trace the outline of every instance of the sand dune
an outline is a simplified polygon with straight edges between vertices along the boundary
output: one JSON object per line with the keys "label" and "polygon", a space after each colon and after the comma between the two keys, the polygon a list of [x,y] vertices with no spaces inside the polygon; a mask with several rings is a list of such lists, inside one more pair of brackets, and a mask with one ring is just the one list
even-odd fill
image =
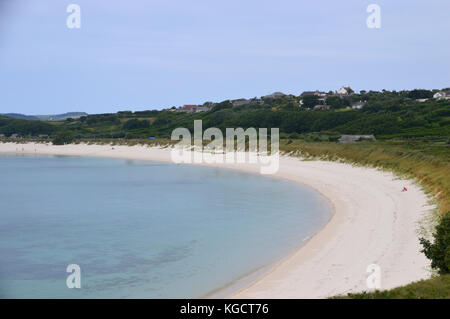
{"label": "sand dune", "polygon": [[[248,285],[230,296],[234,298],[323,298],[344,293],[368,290],[366,279],[370,274],[366,271],[369,264],[378,264],[381,271],[381,289],[387,289],[429,277],[429,263],[420,250],[418,235],[419,224],[432,208],[427,203],[428,199],[421,189],[410,181],[397,179],[392,174],[369,168],[356,167],[346,164],[321,161],[303,161],[297,158],[281,157],[279,171],[274,176],[291,180],[313,187],[324,195],[334,208],[334,215],[328,224],[302,247]],[[152,148],[140,146],[122,146],[90,145],[81,144],[77,145],[55,146],[43,144],[25,144],[1,143],[0,152],[38,154],[51,154],[81,156],[93,156],[127,158],[145,160],[170,161],[170,151],[166,149]],[[259,167],[248,164],[210,164],[258,173]],[[404,186],[408,188],[407,192],[401,191]]]}

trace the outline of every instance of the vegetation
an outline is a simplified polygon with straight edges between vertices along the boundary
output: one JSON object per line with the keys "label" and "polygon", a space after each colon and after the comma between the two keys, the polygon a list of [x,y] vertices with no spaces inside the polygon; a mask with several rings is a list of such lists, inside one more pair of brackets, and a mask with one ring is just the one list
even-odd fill
{"label": "vegetation", "polygon": [[416,180],[421,183],[430,194],[435,196],[438,201],[440,215],[450,210],[450,146],[447,142],[447,137],[423,139],[391,140],[372,142],[366,141],[355,143],[341,143],[329,142],[336,136],[322,133],[317,135],[311,134],[299,135],[295,138],[281,140],[280,149],[293,155],[315,158],[343,161],[360,165],[379,167]]}
{"label": "vegetation", "polygon": [[52,143],[55,145],[63,145],[67,144],[72,143],[74,139],[74,135],[69,131],[61,131],[63,132],[59,132],[53,140]]}
{"label": "vegetation", "polygon": [[54,126],[46,122],[36,121],[17,119],[8,118],[0,116],[0,134],[4,134],[5,136],[9,136],[13,134],[19,134],[23,136],[35,136],[41,134],[52,134],[56,131]]}
{"label": "vegetation", "polygon": [[[54,137],[61,131],[70,130],[76,138],[125,138],[132,139],[152,136],[168,138],[174,128],[183,126],[193,130],[193,120],[203,120],[203,128],[217,127],[223,130],[227,127],[278,127],[283,134],[301,134],[325,132],[333,132],[337,134],[375,134],[378,140],[382,140],[439,137],[450,137],[450,100],[441,100],[429,99],[421,103],[417,99],[425,96],[430,97],[433,92],[425,90],[401,91],[399,92],[391,91],[376,92],[370,91],[343,97],[331,95],[326,98],[326,103],[331,106],[331,110],[310,110],[313,106],[321,103],[316,95],[302,97],[289,95],[282,98],[265,98],[262,103],[253,101],[245,105],[235,106],[229,101],[224,101],[215,105],[211,111],[196,113],[187,113],[175,112],[171,109],[159,111],[155,110],[138,112],[124,111],[112,114],[99,114],[83,116],[78,119],[70,119],[54,122],[30,121],[0,117],[0,134],[10,135],[16,133],[26,136],[36,136],[40,134],[47,134]],[[352,109],[348,106],[359,101],[367,101],[362,109]],[[303,105],[299,106],[302,99]]]}
{"label": "vegetation", "polygon": [[450,274],[450,213],[447,213],[442,217],[440,222],[436,228],[433,243],[423,238],[420,239],[421,243],[424,247],[423,251],[426,256],[432,261],[431,267],[438,270],[440,274]]}
{"label": "vegetation", "polygon": [[[316,105],[322,103],[317,96],[311,95],[303,97],[290,95],[282,98],[268,98],[238,106],[229,101],[218,103],[209,111],[198,113],[179,113],[172,109],[159,111],[155,110],[137,112],[123,111],[113,114],[100,114],[83,116],[79,118],[56,122],[30,121],[0,117],[0,134],[7,136],[16,133],[38,141],[40,133],[49,135],[55,144],[85,141],[89,143],[138,144],[161,145],[173,143],[170,139],[171,131],[178,127],[187,127],[192,133],[194,120],[202,120],[204,130],[210,127],[217,127],[224,132],[227,127],[280,128],[280,150],[295,156],[343,161],[360,165],[367,165],[381,168],[416,179],[437,201],[441,221],[434,235],[434,241],[421,240],[426,255],[441,275],[435,278],[388,291],[348,295],[352,298],[449,298],[450,233],[449,229],[450,209],[450,100],[436,100],[432,98],[434,91],[418,90],[396,92],[383,90],[382,92],[366,91],[343,97],[332,95],[327,96],[326,103],[331,106],[331,110],[311,110]],[[343,144],[337,142],[342,134],[374,134],[377,140]],[[359,110],[351,109],[348,105],[365,100],[365,106]],[[157,140],[149,140],[149,136],[156,136]]]}
{"label": "vegetation", "polygon": [[342,144],[329,142],[330,134],[321,133],[315,135],[309,134],[293,136],[289,139],[281,141],[280,149],[291,154],[306,157],[343,161],[360,165],[368,165],[383,168],[408,177],[416,178],[438,201],[438,210],[441,217],[435,232],[433,243],[422,239],[425,254],[432,262],[432,266],[444,275],[387,291],[379,291],[371,293],[349,294],[346,298],[368,299],[373,298],[450,298],[450,276],[448,272],[450,257],[450,191],[450,147],[447,136],[423,139],[391,140]]}
{"label": "vegetation", "polygon": [[428,280],[424,280],[409,284],[409,285],[388,290],[371,292],[366,292],[355,294],[350,294],[345,297],[336,297],[339,298],[368,299],[439,299],[450,299],[450,275],[441,275]]}

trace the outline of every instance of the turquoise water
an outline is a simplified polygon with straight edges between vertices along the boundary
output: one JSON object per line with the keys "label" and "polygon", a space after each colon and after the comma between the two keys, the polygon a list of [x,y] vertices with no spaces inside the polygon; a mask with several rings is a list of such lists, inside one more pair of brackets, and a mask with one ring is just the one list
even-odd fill
{"label": "turquoise water", "polygon": [[[15,156],[0,156],[0,298],[174,298],[201,297],[285,256],[299,247],[303,241],[322,227],[330,219],[330,210],[326,201],[313,190],[288,181],[226,169],[102,158]],[[69,289],[66,285],[66,266],[77,263],[81,269],[81,289]]]}

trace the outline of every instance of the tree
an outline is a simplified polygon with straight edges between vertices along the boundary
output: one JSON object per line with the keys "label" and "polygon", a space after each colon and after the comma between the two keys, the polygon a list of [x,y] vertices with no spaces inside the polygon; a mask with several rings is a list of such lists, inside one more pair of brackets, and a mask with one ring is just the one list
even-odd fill
{"label": "tree", "polygon": [[420,242],[424,248],[423,248],[422,252],[426,255],[425,256],[431,260],[431,265],[433,269],[437,269],[440,274],[446,274],[450,273],[450,211],[441,218],[439,225],[436,227],[436,231],[433,235],[433,243],[423,238],[420,238]]}
{"label": "tree", "polygon": [[295,103],[293,102],[295,101],[289,101],[284,105],[282,107],[283,109],[288,110],[294,110],[296,107]]}
{"label": "tree", "polygon": [[346,87],[344,88],[348,91],[347,92],[349,95],[354,94],[354,90],[350,87]]}
{"label": "tree", "polygon": [[413,90],[408,93],[408,97],[412,99],[418,99],[431,98],[433,95],[432,91],[421,89],[417,89]]}
{"label": "tree", "polygon": [[70,132],[68,131],[64,131],[59,133],[58,133],[54,139],[52,140],[53,145],[62,145],[71,143],[74,139],[74,135]]}
{"label": "tree", "polygon": [[340,97],[336,96],[331,96],[326,99],[326,103],[332,107],[330,108],[337,109],[341,108],[345,106],[342,99]]}
{"label": "tree", "polygon": [[303,106],[307,108],[312,108],[316,105],[319,104],[319,100],[318,96],[314,95],[308,95],[303,97]]}
{"label": "tree", "polygon": [[215,105],[212,110],[213,111],[215,112],[218,111],[225,109],[231,108],[233,107],[232,103],[228,100],[221,102]]}
{"label": "tree", "polygon": [[137,119],[133,119],[126,121],[123,125],[123,129],[128,130],[143,128],[149,128],[150,126],[150,122],[147,120],[143,120],[141,121]]}

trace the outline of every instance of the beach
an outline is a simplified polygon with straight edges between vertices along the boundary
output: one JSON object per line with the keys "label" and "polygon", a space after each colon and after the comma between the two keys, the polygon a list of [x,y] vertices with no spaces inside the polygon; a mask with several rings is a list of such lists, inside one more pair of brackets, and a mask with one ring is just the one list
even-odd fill
{"label": "beach", "polygon": [[[380,267],[381,289],[388,289],[430,277],[429,262],[421,252],[418,232],[423,221],[433,207],[428,203],[429,199],[420,187],[411,181],[399,179],[391,173],[371,168],[358,167],[347,164],[324,161],[306,161],[299,158],[281,156],[279,171],[271,176],[286,179],[306,185],[317,190],[328,200],[334,211],[333,216],[327,225],[297,250],[257,277],[248,284],[231,293],[228,297],[235,298],[325,298],[337,295],[368,290],[366,280],[370,274],[367,270],[368,265],[375,264]],[[0,143],[0,153],[104,157],[171,162],[170,149],[144,146],[123,146],[75,144],[56,146],[50,144],[28,143],[24,144],[10,143]],[[259,166],[252,164],[200,164],[212,166],[231,168],[259,174]],[[403,187],[407,187],[407,191],[402,192]]]}

